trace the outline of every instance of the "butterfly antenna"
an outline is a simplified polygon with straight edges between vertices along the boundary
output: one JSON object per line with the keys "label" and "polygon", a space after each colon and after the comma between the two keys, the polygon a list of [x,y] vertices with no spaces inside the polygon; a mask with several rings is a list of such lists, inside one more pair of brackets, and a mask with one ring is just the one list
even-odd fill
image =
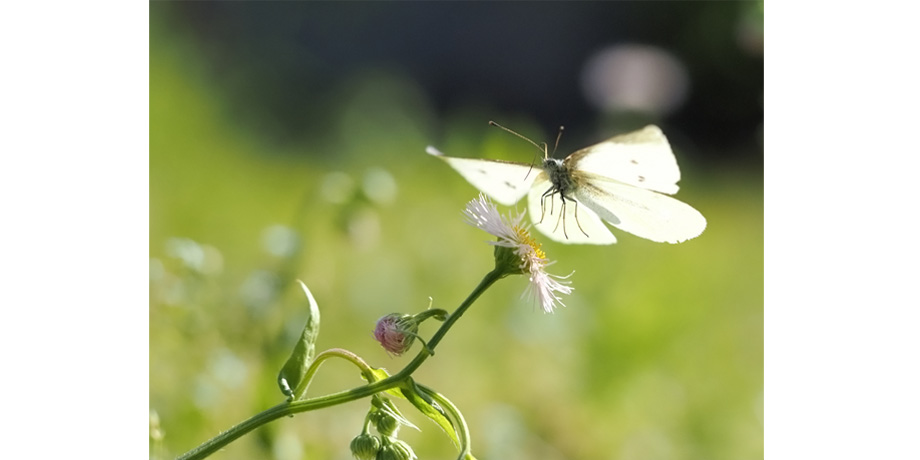
{"label": "butterfly antenna", "polygon": [[524,180],[525,180],[530,176],[528,175],[532,172],[534,165],[534,163],[531,163],[527,173],[525,176]]}
{"label": "butterfly antenna", "polygon": [[539,149],[543,152],[545,156],[548,155],[547,148],[545,142],[542,147],[530,139],[520,134],[493,121],[489,121],[490,125],[498,127],[530,143]]}
{"label": "butterfly antenna", "polygon": [[559,144],[562,134],[563,134],[564,126],[560,126],[554,148],[553,155],[554,156]]}

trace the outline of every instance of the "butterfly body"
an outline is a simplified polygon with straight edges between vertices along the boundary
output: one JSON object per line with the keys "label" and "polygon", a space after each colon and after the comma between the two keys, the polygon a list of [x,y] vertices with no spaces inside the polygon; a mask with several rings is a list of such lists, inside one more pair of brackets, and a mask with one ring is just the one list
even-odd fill
{"label": "butterfly body", "polygon": [[557,192],[564,197],[575,191],[577,184],[567,166],[564,160],[560,160],[553,158],[546,158],[543,163],[543,170],[546,174],[553,190]]}
{"label": "butterfly body", "polygon": [[[553,158],[546,158],[543,162],[543,171],[545,177],[538,176],[536,180],[540,182],[548,181],[550,185],[541,196],[541,214],[539,224],[544,221],[547,213],[546,202],[549,198],[551,206],[548,214],[559,216],[556,220],[556,228],[561,224],[563,234],[568,240],[565,218],[565,208],[570,203],[577,207],[577,203],[572,197],[578,187],[578,183],[566,164],[564,160],[560,160]],[[562,208],[559,213],[555,214],[555,198],[557,194]],[[574,213],[577,221],[577,208]],[[581,232],[587,235],[582,228]]]}
{"label": "butterfly body", "polygon": [[676,243],[699,236],[706,227],[706,220],[698,211],[686,204],[668,196],[677,192],[680,175],[676,160],[664,135],[657,126],[649,126],[641,130],[614,137],[606,141],[577,151],[562,160],[545,156],[539,174],[533,174],[531,165],[503,161],[447,157],[432,147],[428,147],[428,153],[440,157],[480,190],[502,204],[512,205],[527,195],[531,218],[536,228],[554,240],[565,243],[590,244],[611,244],[617,241],[604,222],[651,241]]}

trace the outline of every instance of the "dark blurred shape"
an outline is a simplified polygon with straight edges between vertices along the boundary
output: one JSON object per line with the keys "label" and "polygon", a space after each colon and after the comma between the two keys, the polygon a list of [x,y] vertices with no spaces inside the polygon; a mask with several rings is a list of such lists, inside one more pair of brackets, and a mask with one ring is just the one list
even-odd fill
{"label": "dark blurred shape", "polygon": [[339,84],[353,74],[376,69],[395,69],[421,86],[431,99],[435,109],[443,113],[485,102],[496,111],[534,116],[549,133],[559,126],[595,126],[600,115],[582,94],[579,80],[583,64],[600,50],[620,44],[641,43],[656,47],[683,62],[692,90],[667,122],[697,144],[701,153],[713,156],[763,150],[754,140],[763,121],[763,55],[756,52],[758,40],[762,43],[762,3],[748,2],[152,2],[151,8],[151,35],[181,33],[193,38],[194,54],[201,57],[209,77],[227,96],[227,111],[231,118],[268,140],[281,144],[301,142],[331,131],[329,114],[340,105]]}

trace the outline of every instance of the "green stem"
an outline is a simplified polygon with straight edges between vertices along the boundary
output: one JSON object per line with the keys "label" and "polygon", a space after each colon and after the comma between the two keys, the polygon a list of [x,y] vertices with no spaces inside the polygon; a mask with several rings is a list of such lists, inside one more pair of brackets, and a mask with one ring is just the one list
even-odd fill
{"label": "green stem", "polygon": [[434,349],[453,325],[478,298],[484,292],[493,284],[507,274],[507,273],[497,268],[487,274],[480,283],[464,301],[444,322],[428,342],[428,346],[423,348],[409,364],[399,372],[386,380],[397,378],[399,380],[410,375],[433,353]]}
{"label": "green stem", "polygon": [[337,357],[345,359],[351,362],[361,369],[362,374],[367,376],[372,375],[370,366],[361,358],[357,355],[347,350],[339,348],[327,350],[318,354],[310,365],[300,383],[293,393],[293,400],[300,400],[304,397],[312,379],[322,363],[328,358]]}
{"label": "green stem", "polygon": [[433,353],[434,349],[454,324],[486,289],[509,273],[497,268],[487,274],[479,284],[464,301],[444,322],[428,342],[428,347],[424,347],[408,365],[397,373],[385,379],[356,388],[320,397],[299,401],[284,402],[255,415],[178,457],[177,460],[192,460],[203,459],[247,433],[260,426],[282,417],[332,406],[360,399],[397,386],[414,372]]}

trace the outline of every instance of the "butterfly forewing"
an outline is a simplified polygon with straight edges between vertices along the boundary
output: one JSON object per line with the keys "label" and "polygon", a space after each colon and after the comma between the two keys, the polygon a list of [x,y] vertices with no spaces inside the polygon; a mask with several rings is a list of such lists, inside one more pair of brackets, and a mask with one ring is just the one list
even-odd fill
{"label": "butterfly forewing", "polygon": [[500,203],[506,205],[512,205],[518,201],[527,194],[539,170],[534,170],[530,165],[496,160],[459,158],[443,156],[440,152],[429,146],[428,153],[443,159],[473,185],[478,189]]}
{"label": "butterfly forewing", "polygon": [[588,172],[634,186],[669,194],[675,194],[679,188],[676,184],[680,179],[680,171],[667,139],[658,127],[651,125],[638,131],[614,137],[604,142],[579,150],[568,156],[564,161],[569,170]]}

